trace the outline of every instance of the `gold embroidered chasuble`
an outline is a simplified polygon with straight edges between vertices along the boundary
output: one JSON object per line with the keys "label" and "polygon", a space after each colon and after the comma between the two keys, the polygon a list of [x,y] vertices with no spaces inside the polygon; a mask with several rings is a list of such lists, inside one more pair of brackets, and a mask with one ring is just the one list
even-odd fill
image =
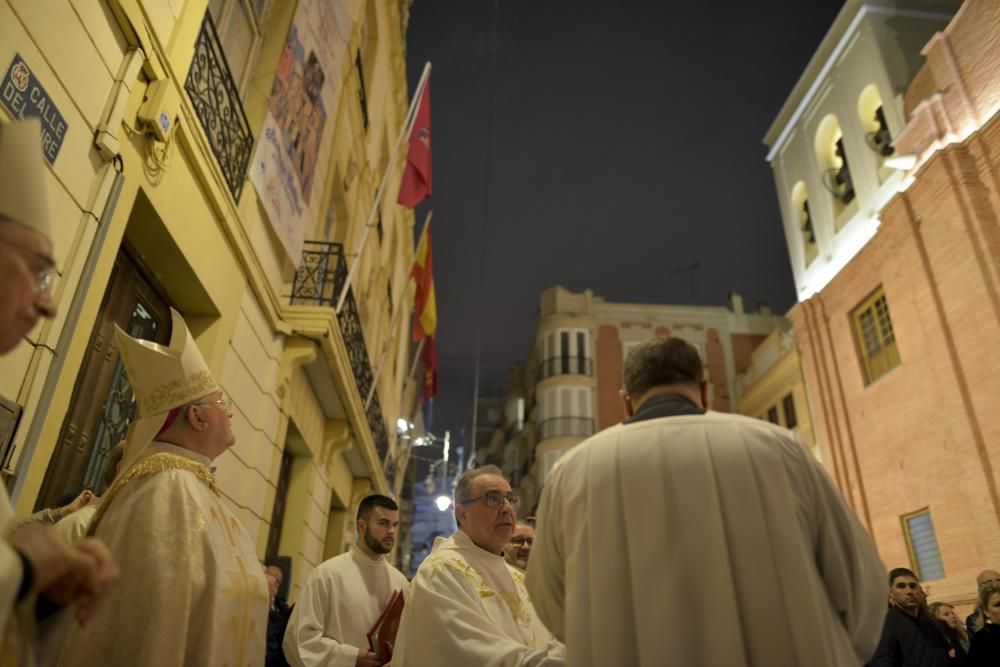
{"label": "gold embroidered chasuble", "polygon": [[422,667],[428,665],[453,665],[549,667],[564,664],[564,647],[554,640],[539,620],[524,585],[523,573],[508,564],[502,557],[479,547],[460,529],[448,539],[436,539],[433,551],[420,566],[408,592],[392,662],[393,667]]}
{"label": "gold embroidered chasuble", "polygon": [[81,667],[97,664],[115,667],[180,667],[186,665],[209,665],[213,667],[250,667],[263,665],[269,600],[266,583],[249,534],[221,499],[206,458],[167,443],[153,442],[139,461],[120,477],[104,497],[88,532],[104,540],[120,568],[120,580],[86,628],[70,628],[58,664],[62,667]]}

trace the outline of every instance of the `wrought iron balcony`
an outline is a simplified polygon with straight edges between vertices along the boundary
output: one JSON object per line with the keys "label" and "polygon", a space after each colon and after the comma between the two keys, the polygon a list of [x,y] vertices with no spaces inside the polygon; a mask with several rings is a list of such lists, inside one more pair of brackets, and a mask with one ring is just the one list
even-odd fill
{"label": "wrought iron balcony", "polygon": [[235,200],[239,201],[254,142],[248,121],[241,102],[240,95],[227,62],[220,39],[209,12],[206,11],[195,45],[195,54],[185,82],[185,87],[222,173]]}
{"label": "wrought iron balcony", "polygon": [[[304,246],[301,263],[295,275],[290,301],[291,305],[311,305],[335,307],[338,296],[345,283],[348,272],[342,244],[316,241],[307,241]],[[374,379],[353,289],[349,289],[341,312],[338,317],[338,323],[360,399],[364,403],[369,395]],[[388,437],[377,391],[366,411],[366,416],[380,460],[384,460],[388,451]]]}
{"label": "wrought iron balcony", "polygon": [[539,425],[540,429],[540,441],[549,438],[564,436],[573,437],[588,437],[594,434],[594,419],[586,417],[556,417],[543,420]]}
{"label": "wrought iron balcony", "polygon": [[593,376],[592,360],[590,358],[565,356],[555,356],[541,361],[538,365],[538,379],[541,380],[552,376],[569,374],[578,375]]}

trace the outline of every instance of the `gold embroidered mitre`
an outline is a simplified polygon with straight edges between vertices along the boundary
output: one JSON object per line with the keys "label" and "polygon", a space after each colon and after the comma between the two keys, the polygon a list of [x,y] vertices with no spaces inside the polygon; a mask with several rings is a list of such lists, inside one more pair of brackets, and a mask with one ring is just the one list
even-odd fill
{"label": "gold embroidered mitre", "polygon": [[46,171],[41,145],[41,126],[37,117],[22,121],[0,124],[0,216],[39,232],[52,241],[50,223],[46,182]]}
{"label": "gold embroidered mitre", "polygon": [[181,406],[221,390],[211,372],[180,314],[171,307],[172,323],[171,339],[168,346],[131,337],[116,325],[115,332],[118,346],[128,379],[136,399],[138,410],[137,418],[130,427],[125,446],[123,469],[128,468],[157,434],[164,423],[170,410]]}

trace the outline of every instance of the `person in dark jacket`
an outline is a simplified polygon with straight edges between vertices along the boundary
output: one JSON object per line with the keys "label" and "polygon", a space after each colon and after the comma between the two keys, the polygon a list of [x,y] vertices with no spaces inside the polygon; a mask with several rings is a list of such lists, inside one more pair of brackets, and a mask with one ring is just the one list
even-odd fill
{"label": "person in dark jacket", "polygon": [[957,663],[951,661],[964,659],[949,644],[940,628],[923,605],[923,597],[917,577],[910,569],[896,568],[889,573],[889,605],[880,641],[869,667],[947,667]]}
{"label": "person in dark jacket", "polygon": [[1000,664],[1000,583],[986,583],[979,591],[979,607],[985,614],[985,624],[972,638],[968,664],[976,667],[988,665],[992,667]]}
{"label": "person in dark jacket", "polygon": [[[980,605],[978,603],[976,607],[966,620],[966,626],[970,638],[983,627],[985,620],[985,615]],[[993,570],[985,570],[980,572],[976,579],[977,591],[981,590],[986,584],[993,583],[1000,583],[1000,572]]]}
{"label": "person in dark jacket", "polygon": [[283,652],[282,642],[291,613],[291,607],[287,603],[287,597],[291,581],[291,558],[287,556],[278,556],[267,561],[264,568],[266,577],[268,581],[271,603],[269,611],[265,660],[265,667],[290,667]]}

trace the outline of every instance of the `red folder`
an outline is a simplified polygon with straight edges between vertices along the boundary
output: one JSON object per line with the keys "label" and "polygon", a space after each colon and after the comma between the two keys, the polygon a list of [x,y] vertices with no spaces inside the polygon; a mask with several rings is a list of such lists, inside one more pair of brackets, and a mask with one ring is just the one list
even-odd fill
{"label": "red folder", "polygon": [[385,607],[370,629],[367,634],[370,648],[383,663],[391,660],[395,640],[404,606],[404,596],[401,590],[392,593]]}

